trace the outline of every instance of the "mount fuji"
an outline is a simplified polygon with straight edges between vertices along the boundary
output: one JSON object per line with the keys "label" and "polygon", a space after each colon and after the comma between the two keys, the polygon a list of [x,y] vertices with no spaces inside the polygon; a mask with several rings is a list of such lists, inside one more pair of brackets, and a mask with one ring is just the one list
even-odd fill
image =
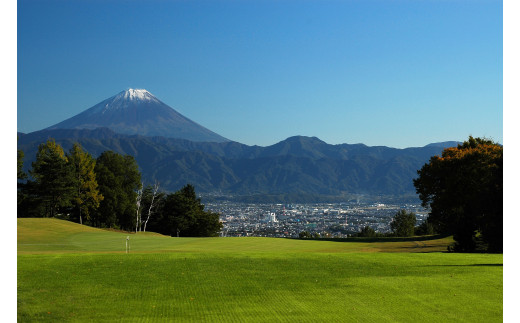
{"label": "mount fuji", "polygon": [[161,187],[170,192],[177,191],[189,182],[200,191],[219,195],[228,194],[251,202],[250,196],[265,196],[264,202],[307,202],[327,201],[330,196],[342,201],[353,194],[363,194],[374,196],[412,196],[413,203],[417,203],[413,179],[417,177],[417,172],[432,156],[441,154],[444,148],[456,146],[459,142],[444,142],[403,149],[380,146],[371,147],[361,144],[347,144],[331,145],[315,137],[294,136],[276,144],[265,147],[244,145],[227,139],[186,118],[145,90],[129,89],[109,98],[73,117],[48,128],[27,134],[19,133],[18,148],[25,153],[24,171],[28,171],[36,156],[40,144],[53,137],[67,152],[77,142],[95,158],[107,150],[134,157],[139,165],[144,183],[161,182]]}
{"label": "mount fuji", "polygon": [[129,135],[154,136],[183,139],[199,142],[228,142],[231,141],[217,134],[185,117],[144,89],[127,89],[66,120],[47,128],[46,130],[61,129],[85,129],[108,128],[117,133]]}

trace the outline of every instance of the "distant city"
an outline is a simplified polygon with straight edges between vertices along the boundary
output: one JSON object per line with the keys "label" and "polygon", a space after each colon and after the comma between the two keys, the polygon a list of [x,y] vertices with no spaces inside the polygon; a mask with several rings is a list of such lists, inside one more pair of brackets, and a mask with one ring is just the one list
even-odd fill
{"label": "distant city", "polygon": [[307,231],[315,237],[317,233],[320,238],[345,238],[359,232],[363,227],[368,226],[381,233],[391,232],[390,224],[394,215],[401,209],[416,213],[418,226],[427,218],[428,211],[419,205],[407,204],[394,205],[378,203],[365,204],[359,203],[326,203],[304,204],[266,204],[223,202],[217,202],[206,203],[206,209],[220,213],[220,219],[224,225],[220,236],[235,237],[255,236],[262,237],[289,237],[294,238],[299,236],[300,232]]}

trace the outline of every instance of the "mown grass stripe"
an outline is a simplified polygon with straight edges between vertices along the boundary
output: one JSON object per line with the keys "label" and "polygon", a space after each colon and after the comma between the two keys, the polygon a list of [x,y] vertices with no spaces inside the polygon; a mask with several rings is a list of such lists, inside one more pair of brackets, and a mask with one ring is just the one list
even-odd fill
{"label": "mown grass stripe", "polygon": [[[127,255],[119,248],[124,234],[93,229],[84,230],[77,225],[59,224],[67,231],[58,238],[51,236],[46,246],[21,245],[25,243],[44,242],[42,231],[52,235],[53,230],[47,230],[40,221],[37,238],[25,222],[19,231],[18,276],[18,320],[25,322],[87,321],[136,322],[353,322],[438,322],[442,321],[497,322],[502,321],[502,255],[429,253],[394,252],[401,244],[408,251],[411,242],[363,243],[359,242],[301,241],[284,239],[242,238],[181,239],[147,235],[135,235],[131,237],[137,250]],[[50,245],[61,241],[73,242],[75,247]],[[360,252],[366,248],[393,252]]]}

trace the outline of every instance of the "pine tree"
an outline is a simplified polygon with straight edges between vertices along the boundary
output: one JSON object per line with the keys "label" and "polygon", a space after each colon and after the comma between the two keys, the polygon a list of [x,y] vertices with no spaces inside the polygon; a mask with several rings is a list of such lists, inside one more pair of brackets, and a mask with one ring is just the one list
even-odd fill
{"label": "pine tree", "polygon": [[25,186],[23,181],[27,179],[27,174],[23,170],[23,166],[24,152],[21,150],[17,150],[17,216],[20,217],[26,215],[25,209],[26,203],[26,197]]}
{"label": "pine tree", "polygon": [[40,216],[47,217],[52,217],[56,216],[61,208],[71,206],[74,190],[74,181],[71,164],[68,161],[61,146],[56,143],[53,138],[39,145],[36,157],[36,161],[32,163],[32,169],[29,174],[35,179],[29,183],[31,188],[32,194],[42,208]]}
{"label": "pine tree", "polygon": [[67,158],[72,167],[74,180],[74,197],[73,202],[75,218],[79,218],[79,221],[82,225],[84,216],[86,221],[91,221],[91,212],[99,207],[100,202],[103,198],[98,189],[98,184],[96,180],[96,175],[94,171],[96,160],[87,152],[83,151],[81,144],[75,143],[68,153]]}
{"label": "pine tree", "polygon": [[111,151],[105,151],[97,158],[95,166],[96,179],[99,185],[99,191],[104,197],[92,220],[93,225],[133,230],[136,225],[136,199],[137,195],[136,191],[141,188],[141,175],[138,169],[138,165],[133,157],[128,155],[124,156]]}
{"label": "pine tree", "polygon": [[17,150],[17,179],[19,180],[23,180],[27,178],[27,174],[23,171],[23,166],[24,152],[21,150]]}

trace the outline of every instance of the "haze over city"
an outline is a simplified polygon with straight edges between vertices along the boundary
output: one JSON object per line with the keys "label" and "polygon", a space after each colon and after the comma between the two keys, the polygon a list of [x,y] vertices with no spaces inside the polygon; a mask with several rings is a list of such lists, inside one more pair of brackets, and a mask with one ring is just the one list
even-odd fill
{"label": "haze over city", "polygon": [[357,143],[403,148],[450,140],[464,141],[469,135],[487,137],[502,143],[502,1],[349,1],[345,2],[327,1],[199,1],[195,3],[184,1],[73,1],[18,1],[18,131],[27,133],[45,128],[71,117],[124,89],[144,88],[190,119],[229,139],[250,145],[268,146],[294,135],[316,136],[330,144]]}

